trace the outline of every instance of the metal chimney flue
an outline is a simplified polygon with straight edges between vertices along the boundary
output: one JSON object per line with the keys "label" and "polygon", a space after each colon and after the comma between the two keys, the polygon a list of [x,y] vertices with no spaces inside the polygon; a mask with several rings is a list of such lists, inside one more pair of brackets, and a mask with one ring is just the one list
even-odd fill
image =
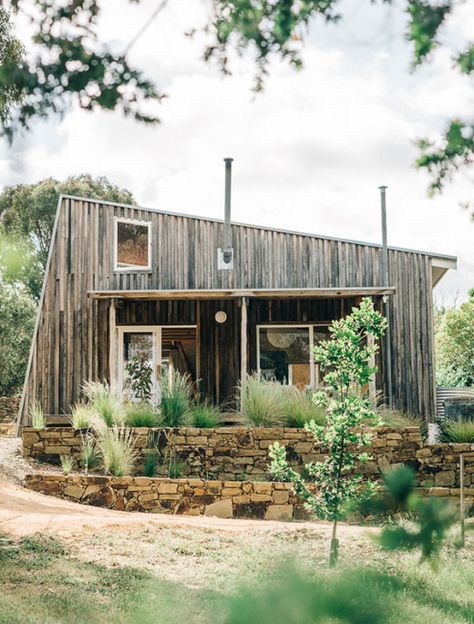
{"label": "metal chimney flue", "polygon": [[225,166],[225,206],[224,229],[224,234],[223,247],[218,249],[217,259],[218,263],[218,270],[232,270],[234,262],[234,251],[232,245],[231,216],[231,192],[232,166],[233,158],[228,157],[224,158]]}

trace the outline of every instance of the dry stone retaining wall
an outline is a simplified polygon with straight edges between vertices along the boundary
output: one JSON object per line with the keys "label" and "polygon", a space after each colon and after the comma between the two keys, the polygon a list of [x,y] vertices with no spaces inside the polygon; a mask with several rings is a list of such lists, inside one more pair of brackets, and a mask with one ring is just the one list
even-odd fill
{"label": "dry stone retaining wall", "polygon": [[[208,429],[184,428],[160,429],[133,428],[136,447],[143,453],[144,449],[152,445],[158,448],[166,465],[171,454],[174,462],[181,465],[181,476],[194,476],[207,479],[240,480],[268,480],[268,447],[276,441],[285,446],[290,463],[296,468],[311,461],[318,461],[324,457],[321,447],[315,442],[312,434],[304,429],[284,428],[252,428],[236,427]],[[418,426],[399,429],[378,426],[373,432],[371,460],[361,466],[361,471],[367,475],[376,476],[394,464],[407,463],[415,464],[417,452],[423,447]],[[24,426],[22,433],[24,457],[57,463],[61,455],[72,455],[78,459],[81,447],[81,433],[71,428],[57,427],[40,430]]]}
{"label": "dry stone retaining wall", "polygon": [[26,475],[25,486],[34,491],[81,503],[118,510],[194,515],[216,516],[223,518],[252,518],[270,520],[286,520],[306,518],[306,513],[300,500],[292,493],[290,484],[273,482],[206,481],[199,479],[176,479],[137,477],[84,476]]}
{"label": "dry stone retaining wall", "polygon": [[[209,481],[198,479],[173,479],[140,477],[84,476],[38,475],[26,475],[25,486],[34,491],[72,501],[116,510],[164,513],[183,515],[203,515],[224,518],[247,518],[275,520],[309,519],[308,514],[301,500],[292,492],[290,483],[263,482]],[[459,500],[459,489],[445,487],[419,488],[420,493],[425,496],[449,497],[456,504]],[[465,501],[468,509],[474,507],[474,488],[465,488]]]}

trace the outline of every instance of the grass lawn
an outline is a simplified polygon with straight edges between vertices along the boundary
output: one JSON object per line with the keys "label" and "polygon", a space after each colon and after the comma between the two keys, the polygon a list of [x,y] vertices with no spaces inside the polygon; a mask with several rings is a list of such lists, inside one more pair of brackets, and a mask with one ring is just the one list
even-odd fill
{"label": "grass lawn", "polygon": [[[316,528],[297,531],[224,531],[215,529],[164,527],[154,530],[110,530],[99,534],[85,533],[60,540],[47,535],[36,535],[18,540],[3,539],[0,543],[0,624],[98,623],[107,622],[142,624],[247,622],[298,624],[330,622],[437,624],[474,623],[474,541],[470,535],[466,549],[456,550],[453,539],[448,545],[436,573],[426,565],[418,566],[416,554],[384,554],[367,534],[342,527],[341,564],[337,570],[327,570],[326,560],[328,543]],[[331,619],[308,617],[307,612],[313,608],[314,588],[331,588],[333,601],[342,609]],[[267,575],[276,569],[276,585],[266,602],[251,596],[238,601],[239,588],[243,585],[258,593],[267,583]],[[295,581],[292,560],[303,570],[303,582]]]}

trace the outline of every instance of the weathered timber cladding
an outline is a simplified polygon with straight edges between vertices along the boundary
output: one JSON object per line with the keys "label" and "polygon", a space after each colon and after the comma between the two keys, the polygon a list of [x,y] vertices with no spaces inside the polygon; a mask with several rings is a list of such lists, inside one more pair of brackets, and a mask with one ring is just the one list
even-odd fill
{"label": "weathered timber cladding", "polygon": [[[25,391],[22,423],[28,423],[28,411],[32,401],[39,399],[46,413],[62,413],[79,398],[82,381],[89,378],[103,379],[109,377],[109,302],[90,299],[86,292],[94,290],[151,290],[164,289],[380,287],[380,249],[374,246],[240,225],[232,226],[235,262],[233,271],[217,271],[216,250],[223,242],[223,224],[211,220],[165,214],[138,208],[109,205],[92,201],[63,198],[52,243],[51,257]],[[429,417],[434,414],[431,257],[423,253],[389,250],[390,286],[397,288],[392,300],[392,359],[394,404],[398,409]],[[240,302],[229,301],[202,301],[130,302],[117,309],[117,323],[197,324],[199,328],[200,374],[203,392],[216,401],[225,401],[233,391],[240,369]],[[310,322],[329,321],[349,311],[350,300],[316,301],[249,301],[248,367],[255,366],[255,322]],[[152,222],[152,269],[148,272],[113,272],[113,221],[115,216]],[[229,320],[221,327],[212,320],[217,309],[225,309]]]}

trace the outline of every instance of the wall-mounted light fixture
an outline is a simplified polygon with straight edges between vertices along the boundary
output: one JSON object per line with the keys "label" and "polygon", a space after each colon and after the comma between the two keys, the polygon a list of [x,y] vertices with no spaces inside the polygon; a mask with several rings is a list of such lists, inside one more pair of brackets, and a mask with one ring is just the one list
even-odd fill
{"label": "wall-mounted light fixture", "polygon": [[227,319],[227,315],[225,311],[221,310],[218,310],[215,315],[215,319],[217,323],[221,324],[225,323]]}

